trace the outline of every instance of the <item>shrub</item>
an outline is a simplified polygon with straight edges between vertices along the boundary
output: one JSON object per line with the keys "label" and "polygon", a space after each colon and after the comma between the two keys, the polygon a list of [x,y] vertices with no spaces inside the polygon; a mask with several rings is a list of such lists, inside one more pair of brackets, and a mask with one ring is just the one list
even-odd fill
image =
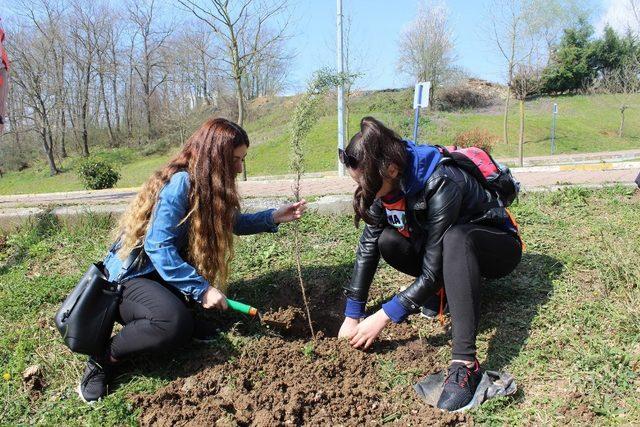
{"label": "shrub", "polygon": [[479,108],[487,106],[490,104],[490,99],[482,93],[470,87],[460,86],[456,86],[454,87],[444,88],[438,93],[436,102],[437,108],[444,111],[448,111],[464,109]]}
{"label": "shrub", "polygon": [[475,128],[470,130],[461,132],[457,134],[454,140],[454,144],[458,147],[462,148],[473,147],[477,147],[482,149],[489,153],[490,153],[492,149],[499,140],[499,137],[495,136],[485,129]]}
{"label": "shrub", "polygon": [[80,163],[77,168],[77,173],[84,185],[86,189],[96,190],[110,188],[114,187],[120,177],[120,175],[114,168],[111,163],[104,161],[92,159],[87,159]]}

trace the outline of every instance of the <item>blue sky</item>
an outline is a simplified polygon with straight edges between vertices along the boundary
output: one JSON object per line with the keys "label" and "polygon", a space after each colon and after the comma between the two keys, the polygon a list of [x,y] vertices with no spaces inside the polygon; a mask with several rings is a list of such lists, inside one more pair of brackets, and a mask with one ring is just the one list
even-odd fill
{"label": "blue sky", "polygon": [[[411,86],[415,82],[397,72],[398,42],[402,31],[413,19],[421,0],[343,0],[344,15],[351,20],[351,44],[356,65],[355,69],[362,75],[356,83],[356,89],[379,89]],[[336,37],[336,0],[291,0],[293,7],[289,46],[296,54],[291,63],[286,94],[299,92],[314,71],[322,67],[335,67],[336,61],[335,49]],[[490,0],[441,0],[450,12],[450,25],[453,32],[457,64],[473,76],[492,81],[504,82],[504,64],[494,45],[482,31]],[[592,11],[592,22],[598,34],[607,22],[622,32],[630,22],[631,17],[626,6],[627,0],[578,0]],[[165,17],[192,18],[189,13],[182,11],[173,0],[162,0]],[[12,0],[0,0],[0,5],[8,1],[8,16],[18,12]],[[124,0],[109,0],[118,4]]]}
{"label": "blue sky", "polygon": [[[356,55],[360,60],[360,68],[364,75],[357,84],[360,88],[378,89],[407,86],[413,83],[396,71],[397,47],[400,33],[410,23],[418,7],[419,0],[343,0],[344,14],[352,19],[352,45],[356,46]],[[335,66],[336,0],[299,0],[294,13],[296,20],[290,45],[297,53],[292,65],[291,86],[287,92],[296,92],[302,88],[305,81],[313,71],[323,66]],[[450,12],[450,21],[456,45],[457,64],[477,77],[493,81],[504,81],[503,65],[494,47],[481,30],[489,0],[445,0],[445,4]],[[601,30],[606,22],[611,22],[614,27],[624,25],[623,3],[627,0],[585,0],[584,4],[589,5],[594,12],[592,20],[597,30]]]}

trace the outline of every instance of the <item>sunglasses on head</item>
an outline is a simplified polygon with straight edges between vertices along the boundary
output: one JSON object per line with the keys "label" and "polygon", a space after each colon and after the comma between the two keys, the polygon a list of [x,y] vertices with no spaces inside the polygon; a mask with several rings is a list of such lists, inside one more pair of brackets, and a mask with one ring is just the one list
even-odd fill
{"label": "sunglasses on head", "polygon": [[352,169],[356,169],[357,167],[357,159],[347,154],[345,150],[339,148],[338,150],[338,154],[340,162],[346,167]]}

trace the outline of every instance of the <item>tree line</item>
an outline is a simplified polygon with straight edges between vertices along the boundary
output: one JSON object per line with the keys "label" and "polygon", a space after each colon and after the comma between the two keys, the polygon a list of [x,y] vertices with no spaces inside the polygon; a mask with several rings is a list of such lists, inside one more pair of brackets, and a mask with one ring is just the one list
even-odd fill
{"label": "tree line", "polygon": [[[16,0],[15,15],[3,21],[8,34],[6,45],[12,63],[8,134],[4,138],[0,166],[20,168],[39,151],[45,155],[51,175],[58,173],[60,162],[72,152],[88,157],[98,143],[113,147],[125,144],[145,144],[170,131],[178,130],[184,139],[184,119],[197,107],[223,108],[242,125],[246,116],[246,100],[280,93],[286,84],[292,54],[287,44],[290,18],[288,0],[127,0],[123,2],[111,0]],[[514,97],[520,104],[520,149],[524,143],[524,101],[534,95],[579,92],[606,92],[616,95],[621,113],[619,135],[623,137],[625,112],[631,95],[640,91],[640,42],[640,0],[624,0],[636,25],[620,34],[608,26],[598,38],[589,22],[592,14],[580,0],[490,0],[479,28],[466,29],[484,39],[486,48],[502,60],[505,85],[503,141],[508,144],[508,117]],[[398,38],[398,70],[406,75],[409,82],[432,81],[431,104],[444,88],[454,86],[474,71],[460,69],[448,9],[443,1],[425,0],[420,3],[415,17]],[[349,36],[351,20],[347,17],[347,70],[352,71]]]}
{"label": "tree line", "polygon": [[[522,164],[524,137],[524,102],[528,97],[540,95],[556,95],[566,93],[605,92],[615,95],[619,102],[621,120],[618,135],[624,136],[624,112],[629,106],[630,95],[640,92],[640,0],[622,0],[631,19],[628,28],[621,34],[607,25],[600,37],[596,37],[593,26],[589,24],[592,12],[579,0],[490,0],[481,28],[469,29],[485,40],[487,48],[502,59],[506,88],[504,100],[503,141],[508,144],[508,119],[512,98],[520,102],[520,156]],[[460,76],[474,72],[456,67],[455,39],[451,28],[449,12],[444,1],[424,0],[420,4],[415,18],[402,34],[399,43],[399,55],[398,69],[414,81],[432,81],[432,100],[446,86],[455,85]]]}
{"label": "tree line", "polygon": [[143,144],[154,139],[167,130],[180,128],[190,111],[197,107],[224,108],[236,116],[240,125],[244,121],[246,100],[279,93],[285,84],[291,54],[286,43],[288,36],[288,8],[286,0],[267,2],[259,0],[180,0],[176,3],[156,0],[99,1],[63,0],[17,0],[16,15],[3,21],[7,35],[5,45],[12,63],[8,104],[9,122],[1,161],[8,166],[19,167],[34,156],[37,146],[44,155],[52,175],[60,172],[59,163],[72,151],[89,157],[99,132],[108,147],[116,147],[125,143]]}

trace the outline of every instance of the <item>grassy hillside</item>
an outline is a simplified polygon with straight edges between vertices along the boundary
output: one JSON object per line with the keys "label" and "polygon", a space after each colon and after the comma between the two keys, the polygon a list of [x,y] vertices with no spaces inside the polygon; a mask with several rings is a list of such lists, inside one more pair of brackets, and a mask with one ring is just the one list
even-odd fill
{"label": "grassy hillside", "polygon": [[[549,154],[549,133],[552,103],[558,103],[559,109],[556,137],[557,153],[571,153],[620,150],[640,147],[640,94],[631,99],[631,107],[627,112],[625,137],[619,138],[616,133],[619,123],[618,101],[611,95],[544,97],[526,102],[526,137],[525,156]],[[274,175],[287,173],[289,159],[288,128],[297,97],[262,98],[252,102],[245,126],[253,143],[247,161],[247,168],[250,176]],[[359,120],[366,115],[375,116],[399,132],[402,136],[411,137],[413,123],[412,90],[403,90],[353,94],[350,104],[349,136],[356,132]],[[458,132],[475,128],[485,128],[497,136],[502,135],[502,122],[501,105],[475,111],[447,112],[430,112],[422,115],[420,141],[442,144],[451,143]],[[71,159],[62,163],[63,174],[50,178],[46,166],[40,163],[25,171],[7,173],[0,180],[0,194],[13,194],[78,190],[83,188],[73,172],[75,160]],[[111,160],[119,166],[122,178],[118,184],[120,188],[139,185],[176,150],[180,140],[178,134],[164,136],[158,145],[170,147],[159,154],[145,155],[141,148],[124,148],[98,151],[97,155]],[[328,97],[320,108],[321,116],[306,140],[307,171],[313,172],[332,170],[336,167],[337,122],[334,97]],[[518,121],[517,105],[513,105],[509,120],[511,143],[496,146],[494,154],[500,157],[515,157],[517,153]],[[199,111],[190,116],[184,125],[189,135],[211,112]]]}
{"label": "grassy hillside", "polygon": [[[557,154],[568,153],[621,150],[640,147],[640,111],[636,108],[627,109],[625,137],[618,138],[619,115],[616,98],[608,95],[545,97],[526,102],[525,156],[550,155],[550,138],[551,112],[553,103],[558,103],[559,109],[556,134]],[[502,135],[503,118],[500,105],[480,111],[448,112],[432,112],[424,115],[421,121],[420,141],[448,145],[459,132],[475,128],[483,128],[498,136]],[[403,136],[412,137],[413,113],[410,108],[412,91],[397,92],[375,93],[354,98],[352,102],[349,135],[356,133],[359,120],[366,115],[377,117],[398,131]],[[333,112],[322,117],[314,127],[307,141],[307,165],[309,171],[331,170],[335,167],[335,153],[337,141],[337,118]],[[279,136],[250,150],[248,165],[253,174],[264,175],[286,171],[288,149],[287,145],[286,124],[269,118],[264,116],[261,121],[281,129]],[[510,145],[498,144],[495,148],[494,154],[499,157],[516,157],[519,120],[517,106],[513,104],[509,118]],[[633,100],[634,105],[640,106],[640,95],[636,95]],[[259,129],[248,128],[259,134]]]}

